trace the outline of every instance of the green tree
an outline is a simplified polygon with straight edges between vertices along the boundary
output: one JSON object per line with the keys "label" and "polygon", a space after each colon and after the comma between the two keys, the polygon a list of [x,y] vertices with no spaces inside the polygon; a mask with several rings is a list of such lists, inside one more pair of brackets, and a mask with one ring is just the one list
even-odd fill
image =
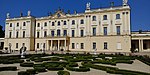
{"label": "green tree", "polygon": [[0,24],[0,38],[4,38],[5,34],[5,32],[1,29],[3,28]]}

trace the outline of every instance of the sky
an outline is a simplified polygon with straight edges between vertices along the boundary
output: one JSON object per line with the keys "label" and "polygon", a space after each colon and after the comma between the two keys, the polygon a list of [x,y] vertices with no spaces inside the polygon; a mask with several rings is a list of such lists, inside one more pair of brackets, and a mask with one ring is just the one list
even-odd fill
{"label": "sky", "polygon": [[[70,10],[72,14],[75,10],[79,13],[83,13],[84,12],[86,7],[86,3],[90,2],[91,4],[91,9],[94,8],[106,7],[110,6],[110,2],[115,2],[115,6],[120,5],[122,5],[122,0],[0,0],[0,26],[1,24],[4,28],[5,26],[6,13],[10,13],[10,17],[18,17],[22,11],[23,15],[27,15],[27,11],[30,10],[32,15],[36,17],[48,16],[47,15],[47,13],[50,12],[54,13],[59,7],[65,11],[66,13],[69,9]],[[128,0],[128,4],[130,5],[131,9],[131,31],[145,30],[149,30],[150,32],[150,0]]]}

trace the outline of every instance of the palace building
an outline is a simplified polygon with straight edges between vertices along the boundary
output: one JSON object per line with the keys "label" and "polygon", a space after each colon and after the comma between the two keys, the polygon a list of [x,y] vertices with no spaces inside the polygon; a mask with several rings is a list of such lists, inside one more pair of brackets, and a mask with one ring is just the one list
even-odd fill
{"label": "palace building", "polygon": [[[85,51],[89,52],[95,50],[99,52],[128,52],[132,49],[144,50],[143,47],[148,51],[150,51],[150,35],[147,36],[148,32],[141,36],[138,32],[133,32],[133,35],[131,32],[130,28],[131,24],[130,19],[131,18],[130,13],[130,6],[126,3],[128,2],[123,2],[123,6],[114,6],[112,2],[111,7],[105,8],[91,9],[90,7],[90,3],[87,3],[85,12],[83,13],[79,13],[75,12],[74,14],[66,13],[62,10],[58,9],[54,14],[50,13],[49,16],[41,17],[37,18],[31,15],[31,13],[29,10],[27,16],[23,16],[22,12],[20,16],[21,17],[14,18],[10,18],[10,16],[8,12],[6,21],[5,30],[5,34],[4,47],[8,47],[9,49],[16,50],[20,50],[20,49],[24,44],[27,49],[32,51],[37,50],[44,50],[59,51],[64,50],[64,51],[68,50],[73,51]],[[133,45],[133,48],[130,46]]]}

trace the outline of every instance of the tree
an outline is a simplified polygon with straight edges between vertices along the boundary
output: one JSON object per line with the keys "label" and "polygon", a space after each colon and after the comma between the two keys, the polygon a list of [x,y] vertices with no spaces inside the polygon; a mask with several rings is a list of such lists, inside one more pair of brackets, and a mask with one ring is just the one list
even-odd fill
{"label": "tree", "polygon": [[3,28],[0,24],[0,38],[4,38],[5,34],[5,32],[1,29]]}

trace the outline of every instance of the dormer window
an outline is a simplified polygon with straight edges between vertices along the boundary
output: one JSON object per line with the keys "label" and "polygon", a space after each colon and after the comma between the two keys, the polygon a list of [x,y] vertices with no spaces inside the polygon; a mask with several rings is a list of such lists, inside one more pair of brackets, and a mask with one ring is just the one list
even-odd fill
{"label": "dormer window", "polygon": [[58,18],[62,16],[58,13],[57,16]]}

